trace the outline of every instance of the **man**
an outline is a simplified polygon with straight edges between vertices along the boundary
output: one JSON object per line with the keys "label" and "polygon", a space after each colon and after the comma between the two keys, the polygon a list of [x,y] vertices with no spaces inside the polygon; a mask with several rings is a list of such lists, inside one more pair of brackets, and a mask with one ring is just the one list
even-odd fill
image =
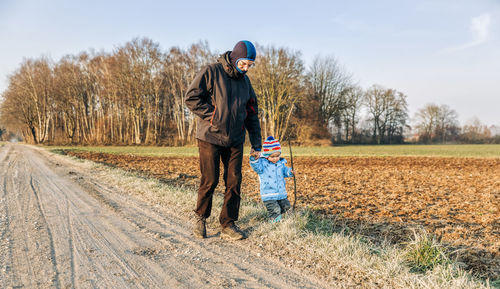
{"label": "man", "polygon": [[224,201],[219,218],[221,226],[221,238],[231,240],[238,240],[246,238],[244,232],[239,229],[235,222],[238,218],[241,195],[243,145],[245,138],[246,130],[248,132],[253,151],[261,151],[261,131],[258,116],[258,109],[256,96],[246,72],[254,63],[256,56],[255,46],[250,41],[240,41],[235,46],[232,51],[228,51],[220,56],[216,63],[206,66],[198,73],[187,91],[185,101],[186,105],[197,117],[197,136],[199,149],[201,177],[195,214],[196,218],[196,223],[194,227],[194,235],[199,238],[206,238],[206,220],[211,213],[213,194],[219,180],[220,160],[223,164],[225,188]]}

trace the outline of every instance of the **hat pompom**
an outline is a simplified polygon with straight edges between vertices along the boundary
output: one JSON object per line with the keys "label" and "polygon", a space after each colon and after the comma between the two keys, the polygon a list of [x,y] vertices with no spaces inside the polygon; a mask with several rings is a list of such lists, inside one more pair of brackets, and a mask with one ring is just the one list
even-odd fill
{"label": "hat pompom", "polygon": [[277,152],[281,153],[281,146],[278,140],[276,140],[273,136],[269,136],[263,143],[262,156],[266,158],[270,156],[272,154]]}

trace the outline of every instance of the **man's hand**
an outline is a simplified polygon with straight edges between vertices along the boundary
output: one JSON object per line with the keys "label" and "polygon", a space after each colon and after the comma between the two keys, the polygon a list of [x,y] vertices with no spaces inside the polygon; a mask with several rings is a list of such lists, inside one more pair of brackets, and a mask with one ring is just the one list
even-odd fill
{"label": "man's hand", "polygon": [[250,155],[256,159],[256,160],[260,158],[261,152],[259,151],[257,151],[252,148],[250,152]]}

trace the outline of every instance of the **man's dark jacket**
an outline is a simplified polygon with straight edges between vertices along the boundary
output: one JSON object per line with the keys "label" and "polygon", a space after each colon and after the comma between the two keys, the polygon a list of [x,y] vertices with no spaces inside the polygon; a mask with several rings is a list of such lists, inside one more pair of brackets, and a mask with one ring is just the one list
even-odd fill
{"label": "man's dark jacket", "polygon": [[230,61],[229,56],[230,50],[220,56],[216,63],[205,66],[196,76],[187,91],[185,100],[186,106],[197,116],[197,138],[206,142],[225,147],[235,146],[244,142],[245,138],[245,128],[249,133],[249,137],[253,149],[261,149],[261,131],[258,116],[258,110],[257,99],[249,79],[246,75],[238,73]]}

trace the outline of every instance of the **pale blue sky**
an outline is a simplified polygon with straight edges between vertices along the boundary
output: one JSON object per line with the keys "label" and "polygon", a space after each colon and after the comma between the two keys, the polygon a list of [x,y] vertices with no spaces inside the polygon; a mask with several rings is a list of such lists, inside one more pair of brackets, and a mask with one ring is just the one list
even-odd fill
{"label": "pale blue sky", "polygon": [[174,46],[186,47],[200,40],[206,40],[212,49],[220,51],[230,50],[237,41],[245,39],[264,45],[282,46],[301,51],[307,66],[317,54],[335,56],[364,88],[377,84],[396,89],[408,95],[411,116],[427,103],[446,104],[459,113],[461,125],[476,115],[485,125],[500,124],[500,0],[451,0],[417,1],[394,0],[378,1],[283,1],[279,0],[257,1],[122,1],[0,0],[0,92],[6,88],[8,74],[13,72],[24,58],[35,58],[45,55],[57,61],[65,54],[74,54],[91,49],[109,51],[137,37],[147,37],[159,43],[164,50]]}

